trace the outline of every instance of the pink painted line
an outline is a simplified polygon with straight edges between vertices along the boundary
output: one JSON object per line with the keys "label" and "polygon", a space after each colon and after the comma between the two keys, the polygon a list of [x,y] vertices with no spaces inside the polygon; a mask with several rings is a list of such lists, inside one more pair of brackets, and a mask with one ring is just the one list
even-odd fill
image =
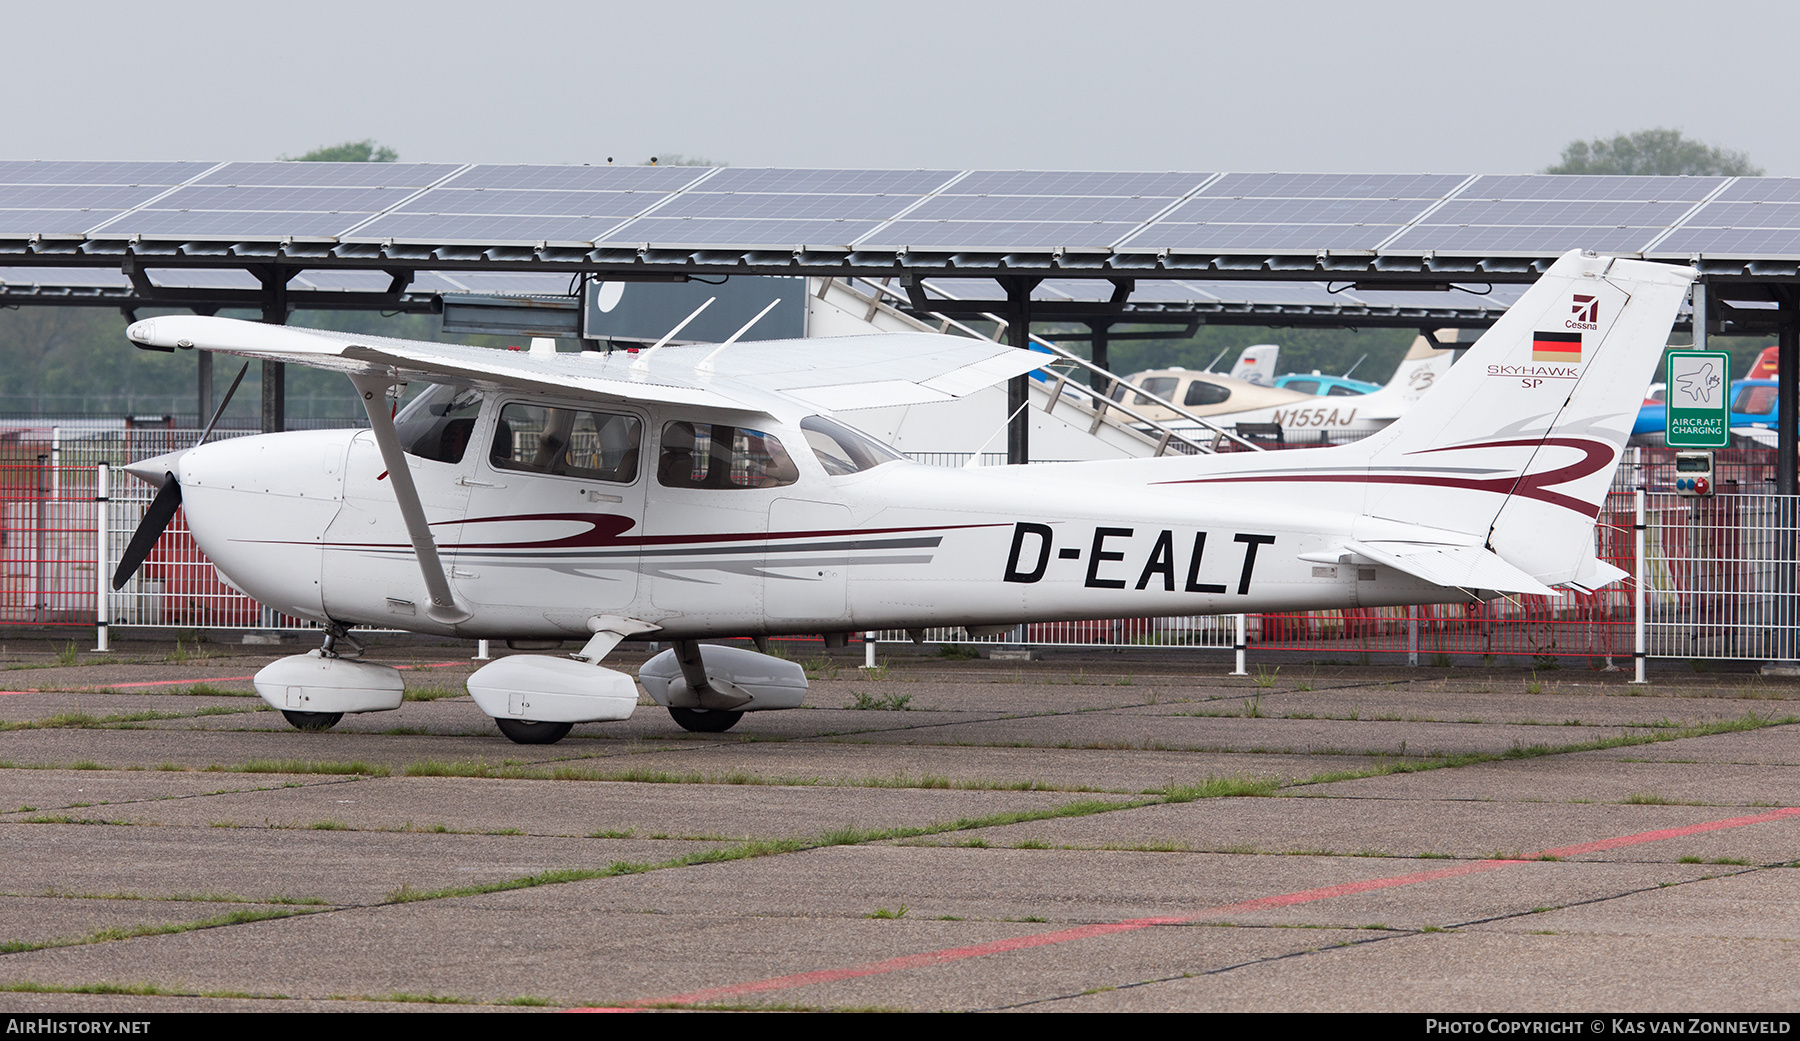
{"label": "pink painted line", "polygon": [[[173,686],[228,682],[249,681],[254,679],[254,675],[211,677],[157,681],[146,681],[129,683],[105,684],[103,689],[129,689],[164,686]],[[396,666],[399,670],[417,670],[450,667],[467,663],[453,661]],[[27,690],[0,691],[0,696],[31,693],[45,693],[45,691]],[[88,692],[99,688],[88,687],[54,691],[54,693],[73,693]]]}
{"label": "pink painted line", "polygon": [[156,681],[150,681],[116,684],[108,684],[104,686],[114,689],[185,685],[212,682],[223,682],[246,681],[254,679],[253,674],[243,676],[213,677],[201,679],[187,679]]}
{"label": "pink painted line", "polygon": [[1291,906],[1384,889],[1482,873],[1536,861],[1546,856],[1567,857],[1800,816],[1800,806],[1675,828],[1660,829],[1575,845],[1544,850],[1516,859],[1489,859],[1424,871],[1315,888],[1210,907],[1188,915],[1144,918],[1077,927],[898,957],[862,965],[792,974],[650,999],[623,1006],[570,1009],[579,1012],[630,1011],[648,1006],[705,1003],[752,994],[950,963],[967,959],[1165,925],[1182,924],[1228,915]]}
{"label": "pink painted line", "polygon": [[1371,891],[1491,871],[1525,862],[1516,860],[1481,860],[1444,868],[1342,884],[1261,898],[1210,908],[1181,920],[1192,921],[1205,917],[1285,907]]}
{"label": "pink painted line", "polygon": [[1682,827],[1659,830],[1572,846],[1544,850],[1534,856],[1549,856],[1566,857],[1666,839],[1756,824],[1800,815],[1800,807],[1778,809],[1765,813],[1708,822]]}
{"label": "pink painted line", "polygon": [[789,988],[941,964],[998,953],[1002,953],[1168,924],[1180,924],[1189,920],[1185,917],[1158,917],[1092,925],[1038,934],[1015,937],[975,945],[904,956],[859,966],[794,974],[741,984],[723,986],[661,998],[642,1004],[699,1003],[764,991]]}

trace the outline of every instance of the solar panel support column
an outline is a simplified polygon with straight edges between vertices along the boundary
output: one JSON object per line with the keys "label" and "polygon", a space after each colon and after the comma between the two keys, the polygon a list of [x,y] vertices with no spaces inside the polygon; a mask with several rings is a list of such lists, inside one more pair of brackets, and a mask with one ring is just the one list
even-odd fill
{"label": "solar panel support column", "polygon": [[1704,280],[1696,280],[1691,287],[1691,303],[1693,339],[1693,350],[1704,351],[1708,349],[1707,344],[1708,333],[1707,324],[1707,288]]}
{"label": "solar panel support column", "polygon": [[264,359],[260,364],[262,399],[261,403],[262,431],[266,433],[285,431],[285,367],[284,363]]}
{"label": "solar panel support column", "polygon": [[1790,669],[1800,657],[1800,614],[1796,602],[1797,525],[1796,496],[1797,469],[1800,465],[1800,443],[1797,439],[1795,419],[1800,398],[1800,290],[1792,286],[1774,286],[1781,314],[1778,330],[1778,374],[1776,490],[1779,497],[1776,528],[1777,605],[1775,657]]}
{"label": "solar panel support column", "polygon": [[[1026,464],[1030,461],[1029,437],[1030,415],[1025,406],[1029,400],[1030,374],[1015,377],[1008,383],[1008,465]],[[1007,278],[1002,281],[1008,296],[1008,340],[1014,348],[1030,349],[1031,294],[1041,278]]]}
{"label": "solar panel support column", "polygon": [[196,428],[203,428],[212,412],[213,388],[213,361],[212,352],[199,350],[197,360],[197,397]]}
{"label": "solar panel support column", "polygon": [[[1091,334],[1091,363],[1101,369],[1110,371],[1109,356],[1109,336],[1110,328],[1113,323],[1110,319],[1096,319],[1089,323]],[[1102,393],[1108,392],[1111,388],[1101,387],[1092,388]],[[1090,382],[1096,378],[1090,373]]]}
{"label": "solar panel support column", "polygon": [[[265,360],[261,362],[262,431],[266,433],[285,431],[285,363]],[[299,270],[273,266],[253,268],[253,272],[263,284],[262,322],[266,324],[285,325],[289,317],[288,282]]]}

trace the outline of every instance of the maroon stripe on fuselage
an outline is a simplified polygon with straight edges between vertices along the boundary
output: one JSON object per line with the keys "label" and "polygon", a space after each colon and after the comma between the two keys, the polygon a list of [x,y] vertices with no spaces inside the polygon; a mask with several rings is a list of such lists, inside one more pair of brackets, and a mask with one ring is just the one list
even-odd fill
{"label": "maroon stripe on fuselage", "polygon": [[720,533],[664,536],[647,535],[627,536],[623,534],[636,524],[631,518],[615,515],[566,514],[488,517],[436,522],[432,525],[564,521],[590,523],[590,530],[569,536],[533,542],[459,543],[458,549],[610,548],[691,545],[736,541],[760,541],[876,535],[1008,526],[1004,523],[864,529],[841,529],[785,532]]}
{"label": "maroon stripe on fuselage", "polygon": [[1169,484],[1264,483],[1319,482],[1327,483],[1423,485],[1485,491],[1502,495],[1517,494],[1572,510],[1590,518],[1598,517],[1601,507],[1551,489],[1547,486],[1567,483],[1595,473],[1611,463],[1615,449],[1606,443],[1573,438],[1544,438],[1540,439],[1522,439],[1428,449],[1409,455],[1486,448],[1550,445],[1580,449],[1584,453],[1583,458],[1568,465],[1540,473],[1489,478],[1466,478],[1426,475],[1350,473],[1336,474],[1295,473],[1274,475],[1200,478],[1158,483]]}
{"label": "maroon stripe on fuselage", "polygon": [[[1011,522],[862,529],[841,529],[786,532],[721,533],[661,536],[622,536],[636,523],[630,518],[614,515],[566,514],[508,516],[432,522],[432,526],[456,524],[569,520],[590,523],[590,530],[561,538],[525,542],[465,543],[439,547],[446,552],[491,549],[636,548],[691,545],[737,541],[748,542],[787,541],[801,539],[949,531],[1010,526]],[[326,548],[385,549],[411,549],[411,543],[322,543]],[[232,540],[249,544],[296,545],[319,545],[281,540]]]}

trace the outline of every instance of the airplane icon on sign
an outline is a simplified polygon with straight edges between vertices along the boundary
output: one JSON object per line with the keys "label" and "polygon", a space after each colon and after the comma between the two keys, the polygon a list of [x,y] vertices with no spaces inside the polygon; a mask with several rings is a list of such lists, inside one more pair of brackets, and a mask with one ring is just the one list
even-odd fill
{"label": "airplane icon on sign", "polygon": [[1681,375],[1676,380],[1679,390],[1696,402],[1709,402],[1722,381],[1720,376],[1715,373],[1713,363],[1707,361],[1698,370]]}

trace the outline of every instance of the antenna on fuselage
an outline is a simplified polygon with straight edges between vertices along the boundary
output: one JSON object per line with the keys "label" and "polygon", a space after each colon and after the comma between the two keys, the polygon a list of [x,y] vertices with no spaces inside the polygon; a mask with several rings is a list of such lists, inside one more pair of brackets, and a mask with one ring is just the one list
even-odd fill
{"label": "antenna on fuselage", "polygon": [[1215,367],[1229,349],[1228,347],[1222,349],[1208,365],[1204,371],[1211,373],[1215,372]]}
{"label": "antenna on fuselage", "polygon": [[633,373],[643,374],[649,372],[649,361],[651,356],[665,345],[715,301],[716,297],[709,298],[652,346],[633,361],[630,368]]}
{"label": "antenna on fuselage", "polygon": [[696,365],[695,372],[709,374],[714,371],[714,359],[751,329],[759,321],[765,316],[780,302],[779,298],[772,301],[748,322],[734,333]]}

